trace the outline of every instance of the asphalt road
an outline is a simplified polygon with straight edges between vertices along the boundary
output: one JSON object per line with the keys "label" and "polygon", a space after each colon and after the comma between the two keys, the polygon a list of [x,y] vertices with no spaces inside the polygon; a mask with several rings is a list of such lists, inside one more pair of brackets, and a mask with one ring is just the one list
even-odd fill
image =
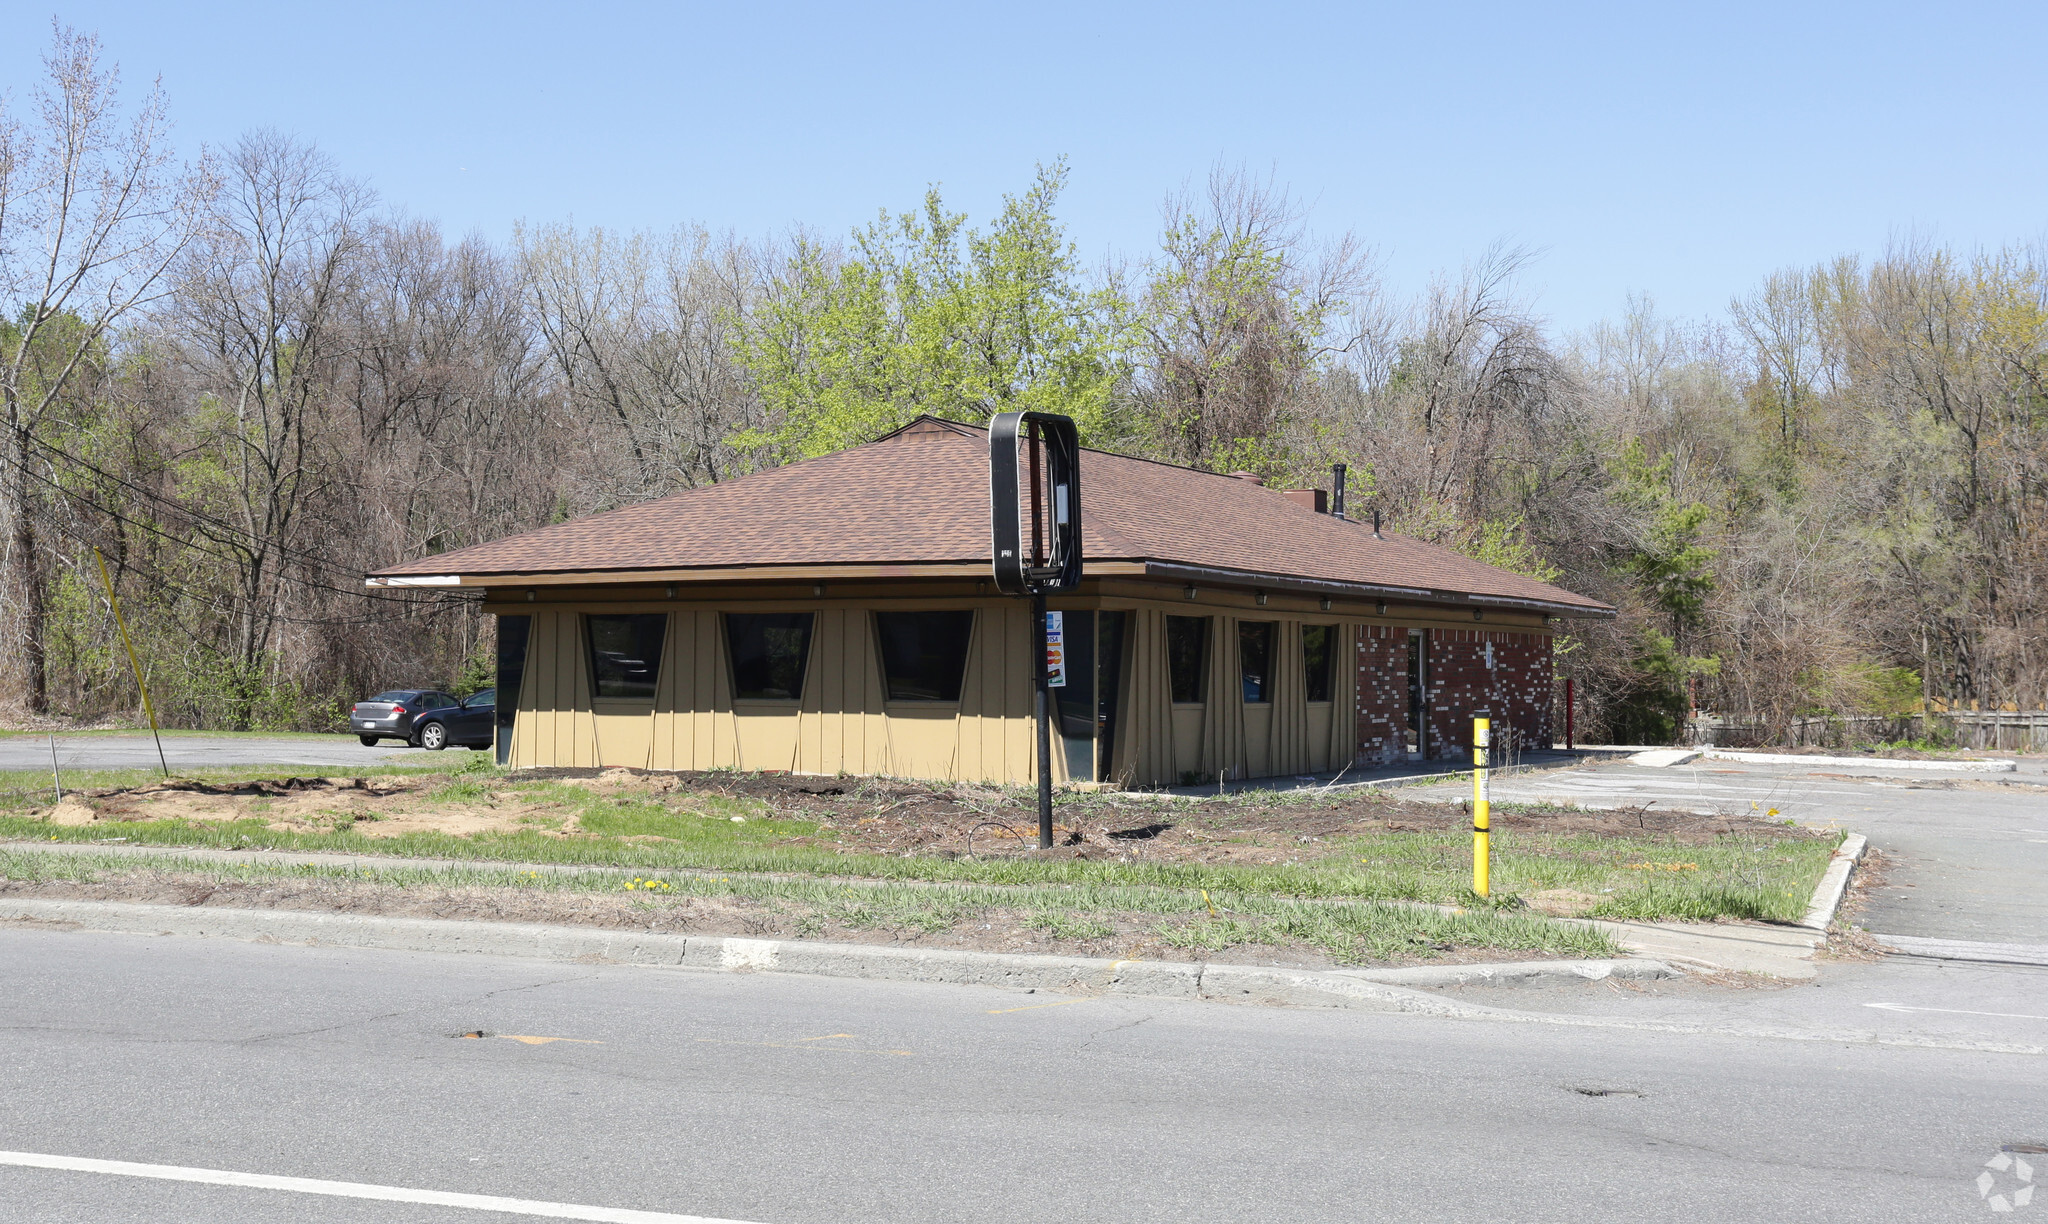
{"label": "asphalt road", "polygon": [[[252,764],[311,765],[347,768],[403,762],[427,763],[434,757],[446,757],[452,765],[460,764],[472,750],[451,748],[437,755],[389,741],[367,748],[353,735],[280,737],[176,735],[162,738],[163,755],[172,770]],[[59,735],[55,737],[58,767],[63,770],[82,769],[158,768],[157,743],[148,735]],[[0,736],[0,770],[49,771],[51,767],[51,740],[42,736]]]}
{"label": "asphalt road", "polygon": [[[1710,760],[1663,769],[1608,762],[1564,771],[1511,776],[1491,783],[1495,801],[1569,803],[1607,808],[1648,803],[1690,810],[1766,814],[1863,833],[1887,858],[1889,883],[1856,921],[1876,933],[1979,942],[2048,946],[2048,785],[2006,785],[2010,782],[2048,783],[2042,759],[2031,758],[2016,773],[1970,775],[1865,771],[1847,765],[1760,766]],[[1470,796],[1470,783],[1418,788],[1416,793],[1452,801]]]}
{"label": "asphalt road", "polygon": [[[1975,1178],[2002,1143],[2048,1141],[2048,1059],[2015,1055],[1559,1028],[1401,1016],[1042,994],[13,929],[0,933],[0,1149],[687,1214],[750,1222],[1019,1220],[1592,1221],[1964,1220],[1987,1215]],[[0,1165],[0,1221],[487,1221],[507,1214]],[[556,1042],[455,1038],[474,1029]]]}

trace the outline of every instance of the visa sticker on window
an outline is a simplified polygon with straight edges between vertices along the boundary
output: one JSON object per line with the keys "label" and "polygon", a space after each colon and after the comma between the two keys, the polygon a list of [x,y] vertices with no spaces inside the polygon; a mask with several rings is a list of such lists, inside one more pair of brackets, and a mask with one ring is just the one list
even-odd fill
{"label": "visa sticker on window", "polygon": [[1049,610],[1046,614],[1046,662],[1049,687],[1066,687],[1063,635],[1063,612]]}

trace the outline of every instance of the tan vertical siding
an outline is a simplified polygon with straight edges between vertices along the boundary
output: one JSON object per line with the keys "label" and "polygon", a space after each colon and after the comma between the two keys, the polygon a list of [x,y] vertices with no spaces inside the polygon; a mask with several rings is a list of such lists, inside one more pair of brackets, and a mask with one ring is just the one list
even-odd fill
{"label": "tan vertical siding", "polygon": [[[526,673],[509,760],[515,765],[649,765],[663,769],[764,768],[828,774],[893,774],[1015,784],[1035,781],[1030,609],[1021,599],[921,600],[921,607],[974,607],[976,619],[959,706],[887,704],[871,608],[805,606],[816,615],[803,697],[789,707],[733,703],[720,610],[710,606],[671,606],[656,697],[640,726],[624,705],[607,701],[594,711],[581,608],[519,608],[533,617]],[[1358,757],[1361,637],[1385,627],[1294,610],[1198,607],[1167,600],[1117,599],[1108,608],[1128,613],[1112,777],[1132,786],[1177,785],[1188,775],[1242,777],[1344,768]],[[1200,708],[1173,709],[1165,631],[1167,616],[1190,614],[1208,621],[1207,675]],[[1274,622],[1273,701],[1247,721],[1238,656],[1238,626],[1243,619]],[[1331,704],[1310,718],[1303,672],[1303,623],[1335,624]],[[1055,780],[1064,780],[1065,754],[1055,752]]]}

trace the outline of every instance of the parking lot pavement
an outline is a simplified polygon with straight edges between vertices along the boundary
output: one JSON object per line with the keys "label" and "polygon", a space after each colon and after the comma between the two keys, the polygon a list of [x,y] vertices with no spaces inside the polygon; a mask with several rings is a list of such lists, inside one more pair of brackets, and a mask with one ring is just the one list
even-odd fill
{"label": "parking lot pavement", "polygon": [[[2007,784],[2041,780],[2041,761],[2028,759],[2015,774],[1974,776],[1890,771],[1858,775],[1855,764],[1759,765],[1709,760],[1659,769],[1611,761],[1570,770],[1502,778],[1490,786],[1495,802],[1568,804],[1604,808],[1640,805],[1762,816],[1864,833],[1885,857],[1886,883],[1856,921],[1873,932],[1963,941],[2048,945],[2048,824],[2048,787]],[[1403,793],[1451,801],[1470,797],[1470,782],[1416,788]]]}
{"label": "parking lot pavement", "polygon": [[[453,749],[434,754],[386,740],[375,747],[365,747],[352,735],[275,737],[172,735],[162,738],[163,755],[172,770],[241,765],[303,765],[345,768],[396,763],[427,763],[444,758],[452,768],[465,762],[471,750]],[[60,733],[55,738],[57,764],[60,769],[156,768],[159,764],[155,741],[148,735],[82,735],[67,737]],[[50,770],[52,742],[47,736],[25,735],[0,738],[0,770]]]}

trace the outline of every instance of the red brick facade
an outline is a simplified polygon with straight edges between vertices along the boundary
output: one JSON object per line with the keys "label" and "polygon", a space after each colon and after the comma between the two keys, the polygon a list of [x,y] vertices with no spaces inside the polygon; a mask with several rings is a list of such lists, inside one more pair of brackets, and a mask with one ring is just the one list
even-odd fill
{"label": "red brick facade", "polygon": [[[1427,629],[1427,691],[1424,702],[1428,732],[1425,754],[1432,758],[1469,756],[1473,718],[1490,717],[1497,744],[1519,743],[1522,748],[1547,748],[1551,741],[1552,662],[1550,637],[1546,634],[1478,629]],[[1403,758],[1406,750],[1409,630],[1401,626],[1371,626],[1362,630],[1358,645],[1358,755],[1360,762],[1383,763]]]}
{"label": "red brick facade", "polygon": [[1523,748],[1549,748],[1552,681],[1550,640],[1549,635],[1490,630],[1436,630],[1430,631],[1430,693],[1428,703],[1432,757],[1469,754],[1474,717],[1489,717],[1497,744],[1517,743]]}
{"label": "red brick facade", "polygon": [[1363,763],[1384,764],[1405,757],[1406,723],[1408,700],[1407,684],[1408,630],[1400,626],[1364,626],[1359,632],[1357,666],[1357,733],[1358,759]]}

